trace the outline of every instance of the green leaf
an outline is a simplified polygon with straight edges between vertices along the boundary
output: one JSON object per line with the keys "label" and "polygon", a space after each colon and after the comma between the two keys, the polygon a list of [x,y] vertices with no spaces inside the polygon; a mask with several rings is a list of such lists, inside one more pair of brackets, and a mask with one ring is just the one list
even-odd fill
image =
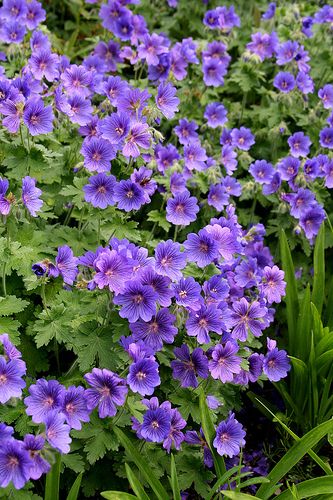
{"label": "green leaf", "polygon": [[148,217],[148,221],[155,222],[163,229],[167,232],[170,229],[171,225],[166,219],[165,217],[165,213],[158,210],[153,210],[149,212]]}
{"label": "green leaf", "polygon": [[159,500],[164,500],[169,498],[168,494],[161,483],[152,472],[151,468],[142,458],[142,457],[122,430],[116,427],[114,429],[115,433],[129,455],[142,474],[144,478],[149,484]]}
{"label": "green leaf", "polygon": [[102,497],[108,500],[131,500],[139,498],[136,496],[134,496],[125,492],[117,491],[104,491],[106,492],[102,492],[101,495]]}
{"label": "green leaf", "polygon": [[29,304],[29,302],[25,300],[16,297],[16,296],[12,295],[8,295],[5,297],[0,297],[0,316],[6,316],[18,313],[24,310]]}
{"label": "green leaf", "polygon": [[262,498],[261,497],[255,496],[251,496],[253,495],[238,492],[232,491],[223,491],[223,495],[232,500],[246,500],[258,498]]}
{"label": "green leaf", "polygon": [[298,463],[303,456],[307,453],[327,434],[333,429],[333,420],[330,420],[317,426],[300,439],[283,457],[271,471],[268,475],[268,479],[270,479],[270,483],[261,485],[257,493],[257,497],[267,500],[273,494],[277,487],[277,484],[281,478],[285,477],[292,467]]}
{"label": "green leaf", "polygon": [[229,478],[235,473],[239,472],[239,467],[238,465],[233,467],[227,471],[220,477],[219,478],[213,486],[205,498],[205,500],[210,500],[221,486],[226,483]]}
{"label": "green leaf", "polygon": [[180,489],[178,480],[176,467],[174,457],[172,453],[171,456],[171,479],[170,481],[173,493],[173,500],[181,500]]}
{"label": "green leaf", "polygon": [[57,453],[55,462],[50,471],[46,476],[45,489],[45,493],[44,500],[59,500],[59,488],[60,478],[61,458],[61,454]]}
{"label": "green leaf", "polygon": [[130,467],[126,462],[125,464],[126,474],[129,482],[134,492],[139,499],[140,500],[149,500],[148,496],[145,492],[139,480],[134,473]]}
{"label": "green leaf", "polygon": [[296,337],[297,332],[296,327],[296,319],[298,315],[299,306],[297,288],[294,267],[291,254],[285,232],[281,229],[280,236],[280,247],[282,266],[285,273],[285,279],[287,283],[285,300],[287,308],[287,317],[289,341],[289,353],[292,355],[297,355],[298,340]]}
{"label": "green leaf", "polygon": [[75,480],[67,496],[67,500],[77,500],[78,498],[80,488],[83,474],[81,472],[78,477]]}
{"label": "green leaf", "polygon": [[314,273],[313,282],[312,301],[315,305],[317,309],[320,315],[322,310],[325,294],[325,257],[324,253],[325,243],[325,225],[323,222],[316,238],[316,242],[314,250]]}
{"label": "green leaf", "polygon": [[[333,494],[333,476],[323,476],[308,480],[297,484],[295,487],[299,499],[307,499],[312,496],[317,495],[329,494]],[[294,500],[293,493],[289,490],[283,492],[274,498],[276,500]]]}
{"label": "green leaf", "polygon": [[[310,334],[312,322],[311,305],[311,299],[310,286],[308,285],[306,289],[304,297],[300,307],[299,317],[297,323],[297,334],[298,344],[296,347],[296,351],[295,355],[305,362],[307,362],[308,359],[311,341],[311,336]],[[302,339],[301,343],[298,341]],[[297,387],[300,388],[299,384]]]}
{"label": "green leaf", "polygon": [[72,470],[77,473],[79,473],[83,472],[85,468],[84,466],[84,462],[80,454],[76,453],[71,453],[67,454],[62,455],[62,464],[66,467]]}
{"label": "green leaf", "polygon": [[201,387],[199,399],[202,429],[203,429],[204,435],[213,457],[216,473],[218,477],[224,474],[226,471],[225,465],[223,457],[218,454],[213,446],[213,441],[215,437],[216,433],[215,427],[211,418],[211,414],[206,401],[206,397],[205,393]]}

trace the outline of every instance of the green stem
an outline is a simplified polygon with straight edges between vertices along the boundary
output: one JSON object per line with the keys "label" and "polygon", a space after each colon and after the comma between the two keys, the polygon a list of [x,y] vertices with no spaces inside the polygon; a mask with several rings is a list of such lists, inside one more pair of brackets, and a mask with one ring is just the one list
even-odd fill
{"label": "green stem", "polygon": [[247,97],[247,93],[246,91],[243,95],[242,105],[241,112],[239,120],[238,126],[240,125],[242,121],[245,108],[246,104]]}
{"label": "green stem", "polygon": [[97,236],[97,244],[99,247],[100,243],[100,236],[101,222],[101,218],[100,211],[98,215],[98,219]]}
{"label": "green stem", "polygon": [[175,225],[175,228],[173,241],[175,242],[177,240],[178,230],[178,225]]}
{"label": "green stem", "polygon": [[7,293],[6,288],[6,263],[5,261],[3,265],[2,280],[2,284],[4,297],[6,297]]}
{"label": "green stem", "polygon": [[74,205],[72,205],[68,211],[66,217],[64,221],[64,225],[66,226],[67,225],[69,221],[74,208]]}

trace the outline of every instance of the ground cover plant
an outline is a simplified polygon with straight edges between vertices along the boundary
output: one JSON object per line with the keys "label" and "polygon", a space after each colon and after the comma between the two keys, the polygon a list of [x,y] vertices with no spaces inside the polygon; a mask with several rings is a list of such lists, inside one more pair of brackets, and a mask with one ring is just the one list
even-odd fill
{"label": "ground cover plant", "polygon": [[138,499],[267,499],[333,498],[333,478],[330,462],[333,427],[333,279],[332,275],[333,217],[333,7],[316,1],[270,3],[187,0],[51,0],[4,0],[0,9],[0,345],[0,498],[57,500],[85,498]]}

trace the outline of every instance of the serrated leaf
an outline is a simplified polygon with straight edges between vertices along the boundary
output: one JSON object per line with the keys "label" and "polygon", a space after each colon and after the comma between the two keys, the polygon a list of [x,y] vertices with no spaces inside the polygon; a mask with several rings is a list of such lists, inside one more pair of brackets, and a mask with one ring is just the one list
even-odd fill
{"label": "serrated leaf", "polygon": [[29,302],[25,300],[16,297],[16,296],[12,295],[8,295],[5,297],[0,297],[0,316],[7,316],[9,315],[18,313],[24,310],[27,305],[29,305]]}

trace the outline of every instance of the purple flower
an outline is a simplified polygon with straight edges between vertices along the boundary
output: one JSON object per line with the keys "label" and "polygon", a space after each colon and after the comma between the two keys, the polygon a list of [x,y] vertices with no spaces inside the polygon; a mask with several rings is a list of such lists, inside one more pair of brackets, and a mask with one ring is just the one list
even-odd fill
{"label": "purple flower", "polygon": [[273,165],[265,160],[257,160],[252,164],[250,165],[249,170],[249,171],[254,178],[256,182],[260,183],[261,184],[267,184],[271,182],[274,174],[275,172]]}
{"label": "purple flower", "polygon": [[118,99],[125,94],[128,90],[128,86],[127,82],[123,80],[118,76],[109,76],[105,83],[103,85],[103,91],[113,106],[118,106]]}
{"label": "purple flower", "polygon": [[213,225],[207,225],[204,229],[216,243],[219,253],[224,259],[229,260],[233,259],[233,254],[240,251],[240,247],[234,235],[228,227],[221,227],[218,223]]}
{"label": "purple flower", "polygon": [[44,449],[45,440],[42,435],[35,436],[31,434],[26,434],[24,438],[24,442],[23,447],[29,454],[31,460],[31,464],[29,474],[30,478],[36,480],[40,478],[43,474],[48,473],[51,467],[49,463],[42,457],[40,452]]}
{"label": "purple flower", "polygon": [[3,5],[0,9],[0,18],[8,21],[15,20],[22,20],[25,16],[27,12],[27,8],[25,0],[4,0]]}
{"label": "purple flower", "polygon": [[29,212],[33,217],[37,217],[37,213],[41,208],[43,204],[43,201],[39,199],[42,193],[40,189],[36,187],[36,180],[28,176],[27,176],[22,179],[22,200],[24,205],[25,205]]}
{"label": "purple flower", "polygon": [[221,211],[223,210],[224,206],[228,205],[229,201],[229,195],[226,191],[225,187],[221,182],[220,184],[216,184],[211,186],[209,192],[207,201],[208,205],[213,206],[216,210]]}
{"label": "purple flower", "polygon": [[245,288],[250,288],[257,285],[259,279],[259,275],[257,263],[256,259],[249,257],[249,260],[243,260],[235,269],[235,273],[234,280],[236,284],[240,287]]}
{"label": "purple flower", "polygon": [[199,142],[194,142],[184,147],[184,154],[185,166],[190,170],[195,169],[199,171],[204,170],[206,167],[205,161],[207,160],[206,150],[202,147]]}
{"label": "purple flower", "polygon": [[22,393],[22,390],[26,385],[22,378],[26,371],[25,369],[25,365],[23,366],[19,360],[13,359],[7,362],[3,356],[0,356],[0,403],[5,403],[13,397],[21,397]]}
{"label": "purple flower", "polygon": [[64,87],[69,95],[77,95],[84,98],[89,96],[91,93],[90,87],[93,81],[93,73],[82,66],[72,65],[62,73],[60,77]]}
{"label": "purple flower", "polygon": [[0,484],[1,488],[6,488],[11,481],[16,489],[21,489],[30,478],[30,471],[32,466],[32,462],[28,453],[23,446],[22,442],[13,439],[3,442],[0,451]]}
{"label": "purple flower", "polygon": [[39,379],[37,382],[29,387],[30,396],[26,397],[24,401],[26,407],[26,413],[32,417],[33,422],[38,423],[44,422],[48,414],[54,410],[60,411],[62,405],[65,389],[58,381],[54,380],[47,381],[44,379]]}
{"label": "purple flower", "polygon": [[246,434],[244,430],[242,425],[234,418],[234,414],[230,413],[228,418],[224,421],[220,422],[216,430],[216,436],[213,442],[213,446],[215,447],[219,455],[226,455],[231,458],[239,454],[241,447],[245,446],[245,442],[244,438]]}
{"label": "purple flower", "polygon": [[95,207],[99,208],[104,209],[115,204],[114,196],[114,192],[116,184],[116,178],[112,175],[109,176],[104,173],[100,173],[90,177],[87,184],[83,187],[85,201],[89,202]]}
{"label": "purple flower", "polygon": [[58,253],[55,260],[56,266],[57,269],[63,278],[64,282],[69,285],[73,285],[75,279],[78,271],[77,266],[77,258],[73,256],[73,251],[67,245],[63,245],[65,246],[58,247]]}
{"label": "purple flower", "polygon": [[57,54],[52,54],[49,48],[41,48],[37,51],[34,51],[29,61],[29,66],[34,77],[38,80],[41,80],[44,76],[48,82],[52,82],[58,77],[59,73],[58,68],[58,64],[59,60]]}
{"label": "purple flower", "polygon": [[137,158],[141,153],[139,147],[143,149],[149,149],[151,137],[149,131],[149,127],[147,123],[138,122],[133,124],[128,135],[125,140],[125,144],[122,151],[125,157],[130,157]]}
{"label": "purple flower", "polygon": [[33,30],[42,22],[46,19],[46,13],[42,6],[40,2],[36,0],[31,0],[31,1],[27,3],[27,11],[25,15],[25,23],[27,27],[29,30]]}
{"label": "purple flower", "polygon": [[233,375],[240,373],[241,369],[241,364],[242,360],[239,356],[235,356],[238,351],[238,346],[235,342],[227,341],[225,345],[217,344],[214,348],[212,354],[212,359],[209,361],[208,366],[211,376],[215,379],[220,379],[224,383],[233,381]]}
{"label": "purple flower", "polygon": [[146,203],[145,193],[143,189],[137,184],[128,179],[129,180],[122,180],[115,186],[114,195],[114,199],[117,203],[119,208],[128,212],[132,210],[136,210],[140,209],[143,204]]}
{"label": "purple flower", "polygon": [[136,393],[137,392],[143,396],[148,395],[152,395],[156,386],[160,385],[161,382],[158,371],[158,363],[154,360],[149,358],[145,358],[131,364],[127,378],[127,382],[131,390]]}
{"label": "purple flower", "polygon": [[101,121],[99,125],[99,129],[101,133],[103,138],[108,140],[112,144],[118,146],[122,145],[124,139],[127,135],[130,129],[130,121],[129,117],[125,114],[112,113],[111,116],[108,116]]}
{"label": "purple flower", "polygon": [[136,88],[132,88],[123,94],[119,96],[117,105],[118,109],[118,113],[124,113],[130,116],[134,120],[140,119],[142,114],[143,109],[145,108],[150,95],[146,89],[141,91],[141,90]]}
{"label": "purple flower", "polygon": [[299,46],[298,42],[289,40],[285,42],[280,44],[277,49],[276,53],[277,57],[277,61],[276,61],[278,65],[284,65],[292,61],[295,57],[299,48]]}
{"label": "purple flower", "polygon": [[217,243],[205,229],[201,229],[198,234],[192,233],[188,234],[187,239],[184,243],[185,250],[186,256],[188,260],[192,262],[196,262],[198,266],[202,268],[208,265],[219,256],[219,249]]}
{"label": "purple flower", "polygon": [[214,332],[222,335],[223,329],[225,326],[222,320],[221,311],[213,304],[206,306],[202,306],[199,311],[191,311],[188,319],[186,322],[186,327],[188,335],[197,337],[197,341],[201,344],[209,343],[210,341],[209,332]]}
{"label": "purple flower", "polygon": [[265,20],[268,20],[273,18],[275,14],[276,8],[276,4],[275,2],[271,2],[268,6],[268,7],[264,14],[262,14],[261,18]]}
{"label": "purple flower", "polygon": [[126,283],[124,294],[123,293],[114,298],[114,304],[122,306],[122,307],[119,313],[122,318],[127,318],[132,324],[140,318],[146,321],[150,321],[156,312],[156,306],[157,294],[150,286],[142,285],[136,281],[130,281]]}
{"label": "purple flower", "polygon": [[84,156],[84,165],[89,171],[93,171],[102,172],[110,171],[111,165],[111,160],[115,158],[116,154],[114,147],[106,140],[102,138],[92,137],[94,138],[84,139],[80,153]]}
{"label": "purple flower", "polygon": [[298,172],[300,165],[300,160],[297,158],[291,157],[289,156],[284,158],[277,164],[278,171],[280,175],[283,180],[289,181],[295,178]]}
{"label": "purple flower", "polygon": [[199,310],[201,307],[203,301],[201,295],[201,288],[200,284],[195,281],[193,277],[189,277],[187,278],[181,278],[178,283],[172,285],[173,290],[175,294],[175,299],[177,304],[185,307],[189,307],[193,310]]}
{"label": "purple flower", "polygon": [[138,169],[140,170],[135,169],[131,174],[130,178],[133,182],[137,184],[143,189],[145,197],[145,202],[150,204],[151,199],[149,197],[153,195],[157,188],[157,184],[152,178],[153,171],[143,166]]}
{"label": "purple flower", "polygon": [[278,38],[275,32],[273,32],[270,34],[257,32],[251,35],[251,42],[247,44],[246,49],[255,54],[261,59],[259,60],[263,61],[267,58],[271,58],[274,54],[277,48],[278,42]]}
{"label": "purple flower", "polygon": [[[67,103],[66,110],[62,111],[68,115],[72,123],[77,123],[82,126],[87,125],[91,121],[92,117],[92,113],[93,109],[90,100],[86,99],[78,95],[74,95],[68,98]],[[67,111],[67,105],[69,109]]]}
{"label": "purple flower", "polygon": [[291,73],[287,72],[279,72],[275,77],[273,83],[274,87],[275,87],[279,90],[284,93],[288,93],[294,89],[295,87],[295,78]]}
{"label": "purple flower", "polygon": [[163,444],[163,448],[167,450],[168,453],[170,453],[172,445],[172,443],[177,451],[181,448],[181,443],[184,441],[185,437],[181,431],[186,425],[186,421],[182,417],[180,413],[177,409],[172,409],[170,404],[171,424],[169,433]]}
{"label": "purple flower", "polygon": [[325,218],[325,213],[323,209],[320,205],[316,205],[311,208],[302,215],[300,219],[300,225],[304,232],[306,237],[311,240],[316,236],[322,223]]}
{"label": "purple flower", "polygon": [[247,127],[242,127],[239,129],[234,128],[231,132],[232,146],[240,149],[246,151],[248,151],[250,148],[255,142],[254,137],[250,130],[251,129],[245,128]]}
{"label": "purple flower", "polygon": [[233,337],[242,341],[242,342],[246,341],[249,331],[256,337],[262,336],[262,331],[266,326],[263,320],[267,313],[267,309],[260,306],[259,302],[255,301],[250,304],[243,296],[238,302],[234,302],[232,306],[234,311],[231,315],[230,320],[230,324],[233,328],[232,333]]}
{"label": "purple flower", "polygon": [[157,96],[156,96],[155,100],[157,107],[162,113],[166,118],[170,119],[174,117],[176,112],[178,111],[179,99],[176,95],[176,88],[169,83],[161,83],[158,88]]}
{"label": "purple flower", "polygon": [[274,303],[272,302],[281,303],[281,297],[285,295],[286,282],[284,280],[284,272],[280,270],[277,266],[270,267],[265,265],[263,276],[263,280],[262,284],[261,289],[264,295],[267,299],[269,303]]}
{"label": "purple flower", "polygon": [[215,87],[224,86],[224,77],[227,72],[226,66],[222,62],[217,59],[213,58],[204,59],[202,68],[204,76],[203,78],[206,85]]}
{"label": "purple flower", "polygon": [[92,372],[84,375],[85,379],[92,388],[85,391],[85,395],[88,409],[92,410],[98,406],[99,417],[102,418],[115,416],[117,411],[116,406],[120,406],[124,405],[128,390],[126,386],[126,381],[114,373],[106,369],[93,368]]}
{"label": "purple flower", "polygon": [[189,191],[185,190],[184,192],[178,193],[172,198],[167,201],[166,213],[167,211],[166,220],[176,225],[180,225],[187,226],[192,222],[196,220],[196,215],[199,211],[196,198],[191,196]]}
{"label": "purple flower", "polygon": [[173,371],[173,377],[181,381],[181,387],[198,387],[197,375],[203,378],[207,378],[208,374],[208,361],[206,356],[201,348],[195,348],[191,354],[187,345],[183,344],[182,346],[174,349],[174,353],[177,359],[172,361],[171,362],[171,367]]}
{"label": "purple flower", "polygon": [[8,215],[10,211],[11,207],[11,203],[9,199],[5,196],[9,187],[9,183],[7,179],[2,179],[0,176],[0,213],[3,215]]}
{"label": "purple flower", "polygon": [[190,122],[186,119],[180,119],[179,121],[179,125],[177,125],[174,129],[174,131],[178,138],[180,143],[184,145],[187,145],[198,140],[198,134],[196,131],[198,127],[198,125],[193,121]]}
{"label": "purple flower", "polygon": [[150,442],[161,442],[169,436],[171,425],[171,413],[165,408],[159,407],[152,409],[148,409],[143,418],[143,422],[140,430],[142,437],[146,440]]}
{"label": "purple flower", "polygon": [[333,127],[326,127],[320,131],[319,138],[320,145],[324,148],[333,149]]}
{"label": "purple flower", "polygon": [[96,270],[96,274],[94,276],[94,281],[101,290],[107,286],[108,286],[110,290],[115,292],[117,294],[124,292],[126,280],[130,279],[132,272],[132,268],[123,255],[119,254],[114,250],[107,249],[100,253],[94,262],[94,266]]}
{"label": "purple flower", "polygon": [[29,99],[27,102],[24,111],[23,116],[23,120],[25,124],[28,128],[29,132],[32,136],[36,136],[42,134],[47,134],[53,130],[53,121],[54,117],[51,105],[45,107],[42,99],[38,97]]}
{"label": "purple flower", "polygon": [[90,412],[87,407],[87,402],[85,396],[85,390],[82,386],[74,387],[76,386],[71,386],[65,391],[64,395],[61,410],[65,417],[67,422],[72,429],[81,430],[82,426],[81,422],[89,422],[89,416]]}
{"label": "purple flower", "polygon": [[228,175],[232,175],[232,173],[236,170],[238,162],[236,158],[237,158],[237,153],[236,153],[231,145],[226,144],[222,147],[221,154],[221,161],[224,166],[226,170]]}
{"label": "purple flower", "polygon": [[333,85],[331,84],[326,84],[325,86],[318,91],[318,95],[321,100],[322,100],[324,108],[327,109],[332,109],[333,107]]}
{"label": "purple flower", "polygon": [[278,350],[276,347],[276,342],[269,339],[267,339],[268,352],[263,360],[263,371],[270,381],[276,382],[283,378],[287,376],[287,372],[291,369],[290,363],[286,351],[282,350]]}
{"label": "purple flower", "polygon": [[167,308],[162,308],[157,313],[148,323],[142,320],[138,320],[138,321],[129,325],[135,341],[143,339],[145,344],[155,352],[161,350],[164,342],[172,345],[175,336],[178,330],[174,325],[176,318],[173,314],[171,314]]}
{"label": "purple flower", "polygon": [[303,132],[296,132],[291,136],[289,137],[288,142],[289,148],[290,146],[291,155],[295,157],[306,156],[309,154],[311,143],[312,145],[311,141],[308,136],[305,136]]}
{"label": "purple flower", "polygon": [[15,21],[10,21],[6,23],[2,24],[0,32],[0,39],[4,42],[10,44],[18,44],[22,42],[26,33],[26,28],[20,21],[14,20]]}
{"label": "purple flower", "polygon": [[67,454],[70,450],[71,439],[69,434],[70,430],[70,426],[65,423],[65,415],[57,410],[52,410],[45,416],[45,432],[46,438],[50,445],[61,453]]}
{"label": "purple flower", "polygon": [[185,267],[186,263],[186,255],[180,251],[180,244],[171,240],[166,240],[168,241],[163,241],[158,244],[155,249],[155,269],[158,274],[169,277],[170,279],[175,281],[180,279],[182,276],[181,270]]}
{"label": "purple flower", "polygon": [[306,95],[306,94],[313,93],[314,89],[314,83],[312,79],[309,74],[301,71],[297,74],[296,79],[296,83],[297,87],[302,93]]}
{"label": "purple flower", "polygon": [[213,128],[217,128],[218,126],[222,126],[228,121],[227,116],[227,111],[223,104],[216,102],[214,102],[207,105],[205,111],[204,116],[207,120],[207,123],[209,127]]}
{"label": "purple flower", "polygon": [[166,44],[166,38],[155,33],[152,33],[152,35],[146,34],[143,38],[143,43],[138,46],[138,54],[141,59],[145,59],[148,65],[157,66],[159,62],[158,55],[168,52],[168,48]]}

